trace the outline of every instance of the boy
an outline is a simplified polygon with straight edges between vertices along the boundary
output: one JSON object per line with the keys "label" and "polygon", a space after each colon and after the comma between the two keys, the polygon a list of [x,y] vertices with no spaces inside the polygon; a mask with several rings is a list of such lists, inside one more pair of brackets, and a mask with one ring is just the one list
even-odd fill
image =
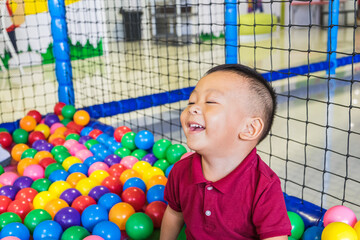
{"label": "boy", "polygon": [[188,147],[197,152],[176,163],[171,172],[165,190],[165,199],[169,203],[164,215],[161,228],[161,240],[175,239],[185,222],[187,239],[252,239],[285,240],[291,233],[291,226],[287,215],[279,178],[260,158],[256,153],[256,145],[266,137],[272,125],[276,107],[276,97],[273,89],[263,77],[250,68],[237,64],[229,64],[215,67],[207,72],[205,76],[200,79],[190,97],[188,106],[181,115],[181,123],[186,136]]}

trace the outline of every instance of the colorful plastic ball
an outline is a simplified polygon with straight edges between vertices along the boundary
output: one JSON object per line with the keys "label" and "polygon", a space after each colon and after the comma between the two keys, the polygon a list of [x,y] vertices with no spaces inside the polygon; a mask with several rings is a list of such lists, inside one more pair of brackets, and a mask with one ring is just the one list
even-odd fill
{"label": "colorful plastic ball", "polygon": [[154,136],[151,132],[146,130],[141,130],[143,131],[138,132],[135,137],[135,144],[137,148],[145,150],[149,149],[153,146],[154,142]]}
{"label": "colorful plastic ball", "polygon": [[52,183],[51,181],[45,178],[41,179],[39,179],[33,182],[33,185],[32,183],[31,188],[35,189],[36,191],[40,193],[40,192],[47,191],[50,186]]}
{"label": "colorful plastic ball", "polygon": [[164,172],[159,168],[155,167],[151,167],[151,168],[146,169],[143,174],[142,177],[142,178],[146,185],[148,181],[154,176],[159,175],[164,176]]}
{"label": "colorful plastic ball", "polygon": [[328,240],[356,240],[358,239],[356,231],[349,225],[345,223],[341,222],[332,222],[327,225],[324,229],[322,233],[321,239]]}
{"label": "colorful plastic ball", "polygon": [[115,138],[117,142],[121,142],[122,138],[124,135],[125,134],[132,131],[131,130],[131,129],[125,126],[121,126],[117,128],[116,128],[114,132],[114,138]]}
{"label": "colorful plastic ball", "polygon": [[80,214],[88,207],[92,205],[96,204],[96,201],[92,198],[89,196],[78,196],[73,202],[71,206],[73,208],[77,210]]}
{"label": "colorful plastic ball", "polygon": [[23,143],[27,143],[29,134],[28,133],[28,132],[23,129],[17,129],[13,132],[12,136],[13,140],[16,144]]}
{"label": "colorful plastic ball", "polygon": [[7,148],[12,144],[13,140],[11,134],[7,132],[0,132],[0,144],[3,148]]}
{"label": "colorful plastic ball", "polygon": [[51,135],[49,138],[49,141],[52,145],[57,146],[61,145],[61,146],[65,143],[65,139],[63,137],[59,137],[57,136],[52,139],[50,139]]}
{"label": "colorful plastic ball", "polygon": [[28,148],[30,149],[26,149],[23,153],[22,152],[21,159],[28,158],[34,158],[34,157],[38,151],[32,148]]}
{"label": "colorful plastic ball", "polygon": [[45,158],[53,158],[53,155],[49,152],[51,151],[40,151],[42,150],[38,151],[34,157],[35,160],[37,160],[37,162],[41,162],[39,161]]}
{"label": "colorful plastic ball", "polygon": [[17,188],[21,189],[26,188],[32,187],[31,186],[33,182],[33,181],[30,177],[24,176],[18,178],[14,181],[13,186],[19,187]]}
{"label": "colorful plastic ball", "polygon": [[0,132],[10,132],[5,128],[4,128],[0,127]]}
{"label": "colorful plastic ball", "polygon": [[59,198],[63,200],[70,206],[77,197],[81,196],[81,194],[77,189],[73,188],[68,188],[70,189],[66,189],[60,196],[61,197]]}
{"label": "colorful plastic ball", "polygon": [[41,114],[36,110],[32,110],[28,112],[27,115],[28,116],[29,116],[33,117],[36,121],[36,123],[40,123],[40,122],[42,118]]}
{"label": "colorful plastic ball", "polygon": [[133,165],[132,169],[136,171],[141,175],[139,176],[142,176],[145,170],[151,168],[152,166],[151,167],[150,163],[143,161],[139,161],[137,162]]}
{"label": "colorful plastic ball", "polygon": [[65,118],[61,120],[61,123],[66,127],[71,121],[71,119]]}
{"label": "colorful plastic ball", "polygon": [[61,240],[82,240],[86,237],[90,235],[90,234],[84,227],[78,226],[73,226],[64,231],[62,235]]}
{"label": "colorful plastic ball", "polygon": [[148,238],[152,233],[154,229],[153,223],[150,217],[148,216],[144,213],[138,212],[140,213],[136,213],[129,217],[129,218],[126,223],[126,231],[129,237],[135,240]]}
{"label": "colorful plastic ball", "polygon": [[72,139],[78,141],[80,139],[80,135],[75,133],[70,133],[72,134],[68,134],[65,139],[65,140],[69,140]]}
{"label": "colorful plastic ball", "polygon": [[15,197],[16,200],[20,200],[29,202],[30,203],[34,202],[33,201],[33,200],[38,193],[36,190],[30,187],[26,188],[24,188],[18,191]]}
{"label": "colorful plastic ball", "polygon": [[1,239],[2,240],[20,240],[20,238],[12,236],[8,236]]}
{"label": "colorful plastic ball", "polygon": [[82,179],[87,178],[85,174],[78,172],[73,172],[75,173],[71,173],[66,180],[73,188],[75,188],[77,183]]}
{"label": "colorful plastic ball", "polygon": [[116,150],[115,150],[114,154],[118,155],[119,157],[123,158],[127,156],[130,156],[131,154],[131,150],[127,148],[123,147],[120,148]]}
{"label": "colorful plastic ball", "polygon": [[113,140],[115,141],[110,144],[105,144],[107,145],[110,152],[115,153],[116,150],[120,148],[122,148],[122,146],[120,142],[116,142],[116,140]]}
{"label": "colorful plastic ball", "polygon": [[153,166],[156,167],[160,168],[164,173],[169,166],[170,166],[169,162],[165,159],[160,159],[156,161]]}
{"label": "colorful plastic ball", "polygon": [[82,179],[77,183],[76,188],[78,190],[83,194],[81,195],[87,196],[91,189],[100,184],[100,183],[89,178],[85,178],[87,179]]}
{"label": "colorful plastic ball", "polygon": [[16,173],[12,172],[5,172],[0,175],[0,182],[3,186],[8,185],[13,185],[13,184],[19,176]]}
{"label": "colorful plastic ball", "polygon": [[45,125],[47,124],[40,124],[42,123],[38,124],[35,128],[34,131],[39,131],[43,133],[46,139],[47,138],[48,138],[50,134],[50,130],[49,126]]}
{"label": "colorful plastic ball", "polygon": [[67,177],[68,177],[69,173],[64,170],[56,170],[54,171],[50,174],[50,175],[48,179],[53,182],[60,181],[66,181]]}
{"label": "colorful plastic ball", "polygon": [[53,199],[45,205],[44,210],[48,212],[51,216],[53,220],[58,211],[60,211],[62,208],[69,207],[68,203],[65,201],[61,199]]}
{"label": "colorful plastic ball", "polygon": [[104,133],[100,130],[98,129],[93,129],[93,130],[89,132],[89,136],[93,138],[94,139],[95,139],[100,135]]}
{"label": "colorful plastic ball", "polygon": [[63,146],[67,148],[67,150],[71,150],[69,149],[74,145],[80,144],[75,140],[73,139],[68,139],[70,140],[66,140]]}
{"label": "colorful plastic ball", "polygon": [[95,201],[98,201],[101,196],[107,193],[110,193],[109,189],[105,188],[107,187],[101,186],[97,186],[90,190],[90,191],[88,195],[88,196],[92,197]]}
{"label": "colorful plastic ball", "polygon": [[85,144],[85,142],[86,142],[91,139],[92,139],[90,136],[86,135],[82,136],[81,136],[78,141],[80,144]]}
{"label": "colorful plastic ball", "polygon": [[79,125],[84,126],[88,124],[90,120],[90,116],[88,112],[84,110],[79,110],[77,111],[76,111],[73,117],[75,123]]}
{"label": "colorful plastic ball", "polygon": [[54,113],[57,115],[61,115],[62,111],[62,109],[66,104],[62,102],[59,102],[55,104],[54,109]]}
{"label": "colorful plastic ball", "polygon": [[48,165],[45,170],[45,177],[48,178],[52,172],[56,171],[57,170],[64,170],[64,169],[60,163],[51,163],[53,164]]}
{"label": "colorful plastic ball", "polygon": [[38,240],[49,239],[59,240],[60,239],[63,232],[62,228],[60,224],[54,221],[48,220],[42,222],[34,229],[33,236],[34,240]]}
{"label": "colorful plastic ball", "polygon": [[111,176],[120,177],[122,173],[126,170],[126,166],[125,168],[122,164],[116,164],[112,165],[109,169],[108,172]]}
{"label": "colorful plastic ball", "polygon": [[26,216],[32,209],[32,208],[29,202],[24,200],[16,200],[16,199],[10,203],[7,209],[8,212],[12,212],[16,214],[23,220],[24,220]]}
{"label": "colorful plastic ball", "polygon": [[121,142],[122,146],[132,151],[136,149],[135,140],[135,136],[137,135],[133,132],[128,132],[124,134],[121,140]]}
{"label": "colorful plastic ball", "polygon": [[8,205],[12,202],[11,198],[10,198],[6,196],[0,196],[0,214],[4,213],[5,212],[6,212]]}
{"label": "colorful plastic ball", "polygon": [[[64,132],[65,133],[67,129],[68,128],[64,126],[60,126],[62,127],[58,127],[54,132],[53,135],[63,136],[65,138]],[[59,123],[61,124],[65,125],[63,123]]]}
{"label": "colorful plastic ball", "polygon": [[140,188],[134,187],[130,187],[126,189],[125,189],[122,194],[121,197],[122,201],[126,202],[133,206],[133,207],[135,210],[136,211],[140,211],[143,207],[145,205],[146,199],[145,193]]}
{"label": "colorful plastic ball", "polygon": [[156,185],[152,187],[148,190],[146,197],[149,204],[150,203],[157,201],[161,201],[165,203],[167,202],[164,200],[164,196],[165,186],[161,185]]}
{"label": "colorful plastic ball", "polygon": [[116,204],[122,202],[120,196],[114,193],[106,193],[100,197],[98,201],[98,205],[103,207],[104,208],[108,211]]}
{"label": "colorful plastic ball", "polygon": [[123,186],[123,191],[124,191],[129,188],[131,187],[135,187],[140,189],[144,192],[146,192],[146,186],[144,182],[141,178],[133,177],[135,178],[130,178],[127,180],[126,181]]}
{"label": "colorful plastic ball", "polygon": [[155,201],[146,206],[145,213],[146,214],[150,217],[153,222],[154,228],[160,228],[162,222],[163,216],[167,206],[166,203],[165,203],[161,201]]}
{"label": "colorful plastic ball", "polygon": [[71,105],[67,105],[63,106],[63,107],[61,111],[61,115],[65,117],[64,118],[72,119],[76,111],[75,107]]}
{"label": "colorful plastic ball", "polygon": [[174,165],[173,163],[172,165],[171,165],[167,168],[165,172],[165,177],[166,175],[167,179]]}
{"label": "colorful plastic ball", "polygon": [[345,206],[337,205],[339,206],[334,206],[327,210],[324,215],[324,220],[323,220],[325,228],[328,224],[329,224],[333,222],[342,222],[347,224],[351,226],[353,228],[357,221],[355,213],[349,208]]}
{"label": "colorful plastic ball", "polygon": [[38,179],[44,178],[44,170],[42,166],[37,164],[33,164],[35,165],[31,165],[27,167],[26,167],[23,173],[23,176],[25,176],[29,177],[34,181]]}
{"label": "colorful plastic ball", "polygon": [[79,143],[74,145],[70,148],[69,152],[73,155],[74,155],[78,152],[82,150],[88,150],[85,146]]}
{"label": "colorful plastic ball", "polygon": [[88,148],[89,149],[90,149],[95,145],[99,144],[99,142],[94,139],[91,139],[87,141],[84,143],[84,146]]}
{"label": "colorful plastic ball", "polygon": [[115,223],[108,221],[103,221],[96,224],[93,229],[92,234],[97,235],[101,237],[105,240],[117,240],[121,239],[121,232],[119,228]]}
{"label": "colorful plastic ball", "polygon": [[145,155],[142,159],[142,161],[148,162],[151,166],[152,165],[158,160],[154,154],[153,153],[149,153]]}
{"label": "colorful plastic ball", "polygon": [[166,139],[161,139],[157,141],[156,141],[153,146],[153,153],[158,159],[162,159],[166,158],[166,152],[168,148],[172,145],[170,141]]}
{"label": "colorful plastic ball", "polygon": [[20,128],[28,132],[33,131],[35,128],[37,124],[36,120],[32,116],[28,116],[28,115],[24,117],[20,120],[19,125],[20,123]]}
{"label": "colorful plastic ball", "polygon": [[81,136],[88,136],[89,134],[93,129],[92,127],[86,126],[88,127],[84,127],[80,133]]}
{"label": "colorful plastic ball", "polygon": [[132,169],[126,169],[125,172],[124,170],[120,176],[120,180],[123,185],[124,185],[127,180],[131,178],[136,177],[140,178],[141,177],[139,173]]}
{"label": "colorful plastic ball", "polygon": [[103,240],[105,239],[97,235],[91,235],[89,236],[88,236],[82,239],[85,240]]}
{"label": "colorful plastic ball", "polygon": [[302,219],[298,214],[294,212],[288,211],[288,216],[290,220],[292,228],[291,232],[291,236],[296,239],[300,239],[303,233],[304,233],[305,227],[304,223]]}
{"label": "colorful plastic ball", "polygon": [[72,156],[71,156],[67,158],[62,162],[63,169],[64,168],[67,172],[70,167],[72,165],[76,163],[82,163],[82,162],[79,158]]}
{"label": "colorful plastic ball", "polygon": [[14,200],[17,193],[20,189],[17,187],[15,187],[11,185],[5,185],[0,188],[0,196],[4,196],[8,197],[12,200]]}
{"label": "colorful plastic ball", "polygon": [[21,223],[22,221],[22,220],[18,214],[11,212],[5,212],[0,215],[0,230],[1,230],[7,225],[14,222],[18,222]]}
{"label": "colorful plastic ball", "polygon": [[50,127],[54,124],[57,123],[61,122],[60,121],[57,115],[52,113],[48,113],[45,117],[44,119],[44,123]]}
{"label": "colorful plastic ball", "polygon": [[68,182],[64,181],[56,181],[51,184],[48,190],[50,192],[55,196],[58,198],[59,198],[62,193],[66,190],[70,188],[72,188],[70,184]]}
{"label": "colorful plastic ball", "polygon": [[75,153],[75,157],[79,158],[83,163],[84,161],[84,160],[94,155],[87,149],[82,149],[84,150],[81,150]]}
{"label": "colorful plastic ball", "polygon": [[161,185],[166,186],[168,179],[164,176],[160,175],[156,175],[152,177],[148,180],[146,187],[147,185],[147,189],[149,189],[154,186],[157,185]]}
{"label": "colorful plastic ball", "polygon": [[52,220],[51,216],[49,213],[42,209],[37,209],[33,210],[26,215],[24,222],[25,226],[29,229],[30,233],[33,233],[34,230],[38,224],[44,221],[48,220]]}
{"label": "colorful plastic ball", "polygon": [[[22,176],[26,168],[31,165],[37,164],[39,163],[38,160],[31,158],[26,158],[22,159],[18,164],[17,167],[17,171],[20,176]],[[0,179],[0,184],[1,182],[1,181]],[[1,175],[0,178],[1,179]]]}
{"label": "colorful plastic ball", "polygon": [[5,170],[4,169],[2,165],[0,165],[0,175],[4,173]]}
{"label": "colorful plastic ball", "polygon": [[40,160],[39,165],[41,165],[44,169],[51,164],[56,163],[56,160],[52,158],[42,158],[44,159]]}
{"label": "colorful plastic ball", "polygon": [[120,162],[121,158],[117,155],[115,154],[111,154],[104,159],[104,163],[105,163],[110,167],[115,164],[121,163]]}
{"label": "colorful plastic ball", "polygon": [[12,158],[16,161],[20,161],[21,160],[21,156],[25,150],[29,149],[29,146],[25,144],[17,144],[12,148],[11,153]]}
{"label": "colorful plastic ball", "polygon": [[82,163],[76,163],[72,165],[68,170],[69,173],[73,173],[77,172],[81,173],[85,175],[87,175],[88,171],[88,166]]}
{"label": "colorful plastic ball", "polygon": [[120,194],[122,193],[123,188],[121,183],[118,177],[111,176],[107,176],[101,183],[101,185],[107,188],[111,193]]}
{"label": "colorful plastic ball", "polygon": [[136,149],[131,153],[131,157],[132,156],[136,157],[139,161],[142,160],[142,159],[148,152],[142,149]]}
{"label": "colorful plastic ball", "polygon": [[97,162],[101,162],[102,160],[100,158],[93,156],[86,158],[83,163],[89,167],[94,163]]}
{"label": "colorful plastic ball", "polygon": [[47,142],[47,141],[43,139],[41,139],[34,141],[34,143],[32,144],[32,148],[33,148],[38,151],[39,151],[40,146],[45,143]]}
{"label": "colorful plastic ball", "polygon": [[51,150],[51,154],[54,156],[59,153],[62,152],[68,152],[68,150],[65,146],[61,145],[59,146],[53,146],[55,147]]}
{"label": "colorful plastic ball", "polygon": [[89,177],[94,171],[99,170],[103,170],[107,172],[109,168],[104,162],[96,162],[94,163],[89,167],[88,172]]}
{"label": "colorful plastic ball", "polygon": [[92,205],[86,208],[82,213],[81,218],[81,222],[84,227],[89,231],[92,232],[93,229],[96,224],[103,221],[107,221],[108,219],[108,214],[107,210],[103,207],[99,205],[95,204],[97,205]]}
{"label": "colorful plastic ball", "polygon": [[53,220],[60,224],[63,230],[65,230],[73,226],[80,226],[81,224],[81,216],[79,212],[74,208],[70,207],[67,207],[60,209],[56,214]]}
{"label": "colorful plastic ball", "polygon": [[123,158],[122,158],[120,163],[127,168],[130,169],[139,161],[136,157],[131,156],[127,156]]}
{"label": "colorful plastic ball", "polygon": [[52,124],[50,128],[50,133],[53,134],[54,134],[57,129],[61,127],[63,127],[65,126],[61,123],[59,122],[55,122],[57,123]]}
{"label": "colorful plastic ball", "polygon": [[324,229],[325,228],[317,226],[314,226],[307,228],[304,233],[302,237],[302,240],[321,240],[321,236]]}
{"label": "colorful plastic ball", "polygon": [[57,198],[54,194],[48,191],[42,191],[44,192],[39,192],[35,197],[33,201],[34,210],[35,209],[44,209],[44,208],[48,202]]}
{"label": "colorful plastic ball", "polygon": [[55,159],[57,163],[62,164],[64,160],[72,155],[68,152],[63,151],[63,152],[58,153],[55,155],[54,156]]}
{"label": "colorful plastic ball", "polygon": [[167,161],[171,164],[173,164],[178,161],[180,160],[181,156],[187,152],[186,148],[183,145],[179,144],[175,144],[171,146],[166,150],[166,157]]}
{"label": "colorful plastic ball", "polygon": [[125,230],[126,223],[129,217],[135,213],[135,211],[133,207],[129,204],[127,203],[121,202],[116,204],[110,209],[109,214],[109,221],[114,222],[120,229],[121,230]]}
{"label": "colorful plastic ball", "polygon": [[96,182],[101,183],[105,178],[109,176],[109,173],[107,171],[103,170],[97,170],[93,171],[90,175],[89,178],[95,180],[93,181],[98,181]]}
{"label": "colorful plastic ball", "polygon": [[1,238],[4,238],[8,236],[12,236],[17,237],[21,240],[29,240],[30,238],[30,233],[29,231],[24,224],[16,222],[14,222],[7,225],[1,230],[0,235]]}
{"label": "colorful plastic ball", "polygon": [[45,143],[39,146],[38,151],[44,151],[51,152],[51,151],[54,146],[55,145],[50,144],[52,143],[46,142],[48,143]]}
{"label": "colorful plastic ball", "polygon": [[104,133],[103,133],[99,135],[98,135],[96,139],[99,143],[106,145],[107,145],[109,140],[110,140],[110,136]]}

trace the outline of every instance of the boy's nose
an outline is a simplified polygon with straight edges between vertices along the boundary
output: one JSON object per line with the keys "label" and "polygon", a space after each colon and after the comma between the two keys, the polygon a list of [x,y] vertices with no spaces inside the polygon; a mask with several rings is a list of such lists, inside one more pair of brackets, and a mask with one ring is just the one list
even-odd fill
{"label": "boy's nose", "polygon": [[199,106],[195,104],[191,106],[189,110],[190,113],[193,114],[201,114],[201,110]]}

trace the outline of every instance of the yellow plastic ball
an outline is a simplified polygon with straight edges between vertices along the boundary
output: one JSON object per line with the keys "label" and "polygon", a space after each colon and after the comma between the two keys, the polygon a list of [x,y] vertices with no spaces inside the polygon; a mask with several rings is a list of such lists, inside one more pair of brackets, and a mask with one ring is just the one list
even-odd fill
{"label": "yellow plastic ball", "polygon": [[354,226],[354,230],[355,230],[359,239],[360,239],[360,219]]}
{"label": "yellow plastic ball", "polygon": [[143,175],[142,178],[145,183],[146,185],[148,181],[154,176],[159,175],[164,176],[164,172],[159,168],[155,167],[151,167],[151,168],[145,170]]}
{"label": "yellow plastic ball", "polygon": [[139,161],[137,162],[133,165],[132,169],[136,171],[141,175],[139,176],[142,176],[145,170],[150,168],[152,167],[151,164],[145,161]]}
{"label": "yellow plastic ball", "polygon": [[59,120],[62,121],[64,118],[62,115],[58,115]]}
{"label": "yellow plastic ball", "polygon": [[43,191],[43,192],[38,193],[33,200],[33,205],[34,209],[44,209],[47,203],[48,203],[52,200],[56,199],[56,196],[51,193],[52,192],[47,191]]}
{"label": "yellow plastic ball", "polygon": [[39,131],[43,133],[46,139],[49,137],[50,133],[50,128],[45,124],[39,124],[35,127],[34,131]]}
{"label": "yellow plastic ball", "polygon": [[67,158],[63,161],[62,165],[67,172],[68,170],[73,164],[78,163],[82,163],[82,162],[79,158],[72,156],[71,156]]}
{"label": "yellow plastic ball", "polygon": [[86,179],[82,179],[76,184],[76,188],[82,195],[87,196],[92,188],[99,185],[95,180],[88,178],[84,178]]}
{"label": "yellow plastic ball", "polygon": [[109,173],[104,170],[96,170],[90,174],[89,178],[99,183],[103,183],[102,182],[106,177],[110,176]]}
{"label": "yellow plastic ball", "polygon": [[345,223],[341,222],[335,222],[328,224],[324,229],[322,233],[321,239],[326,240],[358,240],[357,234],[355,230],[349,225]]}
{"label": "yellow plastic ball", "polygon": [[64,181],[56,181],[51,184],[48,190],[51,193],[58,198],[59,198],[62,193],[66,190],[70,188],[71,188],[71,186],[68,182]]}

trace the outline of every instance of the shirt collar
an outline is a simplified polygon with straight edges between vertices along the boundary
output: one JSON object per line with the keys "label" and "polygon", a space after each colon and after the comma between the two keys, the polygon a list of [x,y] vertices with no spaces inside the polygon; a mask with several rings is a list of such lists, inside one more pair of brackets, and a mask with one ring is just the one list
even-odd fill
{"label": "shirt collar", "polygon": [[202,169],[201,159],[201,155],[200,155],[196,153],[192,155],[193,159],[192,163],[193,181],[194,184],[207,183],[211,183],[213,187],[214,187],[218,190],[223,193],[225,193],[231,190],[233,186],[232,185],[240,180],[239,177],[248,169],[252,166],[254,162],[257,158],[256,148],[254,148],[242,162],[229,174],[223,178],[215,182],[213,182],[206,180],[203,174]]}

